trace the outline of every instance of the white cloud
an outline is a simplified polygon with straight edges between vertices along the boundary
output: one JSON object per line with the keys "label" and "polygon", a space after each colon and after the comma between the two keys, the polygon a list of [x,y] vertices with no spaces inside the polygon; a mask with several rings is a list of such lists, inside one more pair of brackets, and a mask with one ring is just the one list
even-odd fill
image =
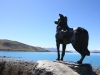
{"label": "white cloud", "polygon": [[100,50],[100,48],[98,49],[96,50]]}

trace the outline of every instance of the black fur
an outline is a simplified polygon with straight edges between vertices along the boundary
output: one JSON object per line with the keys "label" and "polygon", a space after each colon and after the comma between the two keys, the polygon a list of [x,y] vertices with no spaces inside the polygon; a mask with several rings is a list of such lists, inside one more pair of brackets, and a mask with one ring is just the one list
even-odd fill
{"label": "black fur", "polygon": [[[88,42],[89,38],[88,31],[85,29],[80,27],[74,28],[69,28],[67,24],[67,17],[62,15],[63,14],[59,14],[60,18],[56,21],[54,21],[56,25],[57,23],[56,32],[56,36],[55,34],[56,39],[56,43],[58,56],[57,60],[62,60],[63,62],[63,58],[65,54],[66,45],[71,43],[73,47],[77,52],[81,54],[82,57],[81,58],[78,62],[77,60],[77,63],[82,64],[83,61],[86,55],[89,56],[90,55],[90,51],[88,49]],[[60,50],[59,49],[61,43],[62,45],[62,55],[60,59]]]}

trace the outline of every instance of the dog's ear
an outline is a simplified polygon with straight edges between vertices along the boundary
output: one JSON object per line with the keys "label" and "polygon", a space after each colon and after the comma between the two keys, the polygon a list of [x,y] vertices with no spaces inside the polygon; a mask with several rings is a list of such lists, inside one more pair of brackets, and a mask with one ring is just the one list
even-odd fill
{"label": "dog's ear", "polygon": [[54,21],[55,24],[58,24],[58,21]]}
{"label": "dog's ear", "polygon": [[61,14],[59,14],[60,18],[61,18],[65,17]]}
{"label": "dog's ear", "polygon": [[68,20],[66,15],[65,17],[64,15],[66,21],[67,20]]}

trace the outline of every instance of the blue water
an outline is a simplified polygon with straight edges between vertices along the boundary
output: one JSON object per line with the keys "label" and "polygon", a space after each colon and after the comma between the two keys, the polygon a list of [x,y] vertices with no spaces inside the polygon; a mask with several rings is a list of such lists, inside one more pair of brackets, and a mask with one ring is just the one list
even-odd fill
{"label": "blue water", "polygon": [[[42,60],[49,60],[54,61],[56,59],[57,55],[57,53],[55,52],[14,52],[0,51],[0,56],[7,56],[16,57],[16,58],[6,58],[7,59],[21,60],[32,61],[37,62],[35,61]],[[92,64],[93,67],[97,67],[100,66],[100,53],[91,53],[91,55],[90,56],[86,56],[86,57],[83,62],[84,63],[88,63]],[[66,53],[64,59],[64,61],[74,61],[75,62],[81,58],[80,54],[76,53]],[[20,57],[22,58],[17,58],[18,57]]]}

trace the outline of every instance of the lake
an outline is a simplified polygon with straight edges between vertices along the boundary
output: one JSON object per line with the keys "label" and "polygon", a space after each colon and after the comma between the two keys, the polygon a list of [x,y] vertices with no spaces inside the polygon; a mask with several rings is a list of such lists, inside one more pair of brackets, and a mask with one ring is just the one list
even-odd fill
{"label": "lake", "polygon": [[[54,61],[55,60],[57,56],[57,52],[14,52],[8,51],[10,52],[6,51],[0,51],[0,56],[10,56],[15,58],[3,58],[6,59],[20,60],[32,61],[37,62],[35,61],[42,60],[49,60]],[[86,57],[83,62],[84,63],[88,63],[92,64],[93,67],[98,67],[99,66],[100,68],[100,53],[91,53],[90,56],[86,56]],[[80,54],[76,53],[66,53],[64,59],[64,61],[74,61],[75,62],[81,58]],[[20,58],[17,58],[18,57]]]}

